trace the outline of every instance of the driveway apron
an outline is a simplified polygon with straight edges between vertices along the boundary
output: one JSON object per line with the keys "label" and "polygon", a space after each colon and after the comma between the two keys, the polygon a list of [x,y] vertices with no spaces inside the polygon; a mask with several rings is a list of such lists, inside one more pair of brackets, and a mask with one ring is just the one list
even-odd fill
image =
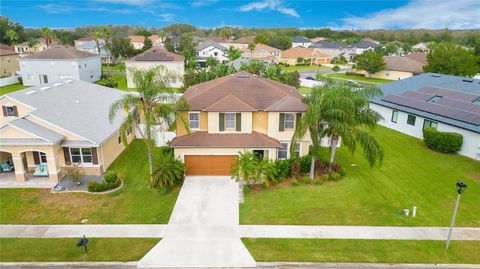
{"label": "driveway apron", "polygon": [[255,261],[241,241],[239,231],[238,183],[227,177],[204,176],[186,177],[165,232],[165,237],[136,264],[140,268],[171,267],[255,267]]}

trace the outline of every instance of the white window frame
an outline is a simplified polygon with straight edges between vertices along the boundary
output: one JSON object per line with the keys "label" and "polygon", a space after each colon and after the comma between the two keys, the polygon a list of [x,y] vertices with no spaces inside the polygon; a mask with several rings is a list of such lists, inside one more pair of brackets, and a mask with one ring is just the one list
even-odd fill
{"label": "white window frame", "polygon": [[[199,130],[200,128],[200,112],[189,112],[189,128],[192,130]],[[198,119],[194,120],[191,119],[191,115],[197,115],[198,117]],[[192,122],[197,122],[198,126],[196,127],[192,127]]]}
{"label": "white window frame", "polygon": [[[285,113],[284,124],[284,129],[287,130],[291,130],[295,128],[295,114],[293,113]],[[287,116],[292,116],[293,119],[291,120],[287,120]],[[287,127],[287,122],[292,124],[292,127]]]}
{"label": "white window frame", "polygon": [[[289,143],[287,142],[280,142],[280,143],[282,147],[277,149],[277,159],[288,159],[289,157],[288,158],[289,152]],[[284,157],[280,157],[280,151],[286,151],[286,156]],[[283,149],[283,145],[285,144],[287,145],[285,150]]]}
{"label": "white window frame", "polygon": [[[398,122],[399,111],[397,110],[392,110],[391,121],[391,122],[396,123]],[[394,116],[396,113],[395,122],[394,120]]]}
{"label": "white window frame", "polygon": [[[71,147],[73,148],[69,148],[70,157],[70,161],[73,163],[76,163],[80,165],[92,165],[93,163],[93,156],[91,148],[83,147]],[[72,149],[79,149],[79,151],[80,155],[74,155],[76,156],[80,156],[80,162],[74,162],[72,156]],[[90,156],[91,160],[90,162],[84,162],[84,156],[82,149],[89,149],[90,151],[90,155],[85,155],[86,156]]]}
{"label": "white window frame", "polygon": [[[227,130],[231,130],[235,129],[236,125],[236,113],[225,113],[225,129]],[[229,121],[233,122],[233,126],[229,127],[228,124]],[[233,116],[233,119],[228,119],[228,116]]]}
{"label": "white window frame", "polygon": [[[277,149],[277,159],[290,159],[292,157],[290,153],[291,143],[288,141],[280,141],[280,145],[287,144],[286,154],[286,158],[281,158],[279,157],[279,153],[280,149]],[[298,156],[295,157],[300,157],[301,151],[301,142],[299,141],[295,143],[297,144],[297,146],[295,152],[296,154],[298,151]]]}

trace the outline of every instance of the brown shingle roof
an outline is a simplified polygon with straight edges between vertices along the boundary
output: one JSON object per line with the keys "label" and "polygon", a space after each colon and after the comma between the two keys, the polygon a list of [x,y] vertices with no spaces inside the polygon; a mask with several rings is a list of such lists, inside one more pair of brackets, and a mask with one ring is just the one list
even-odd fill
{"label": "brown shingle roof", "polygon": [[245,111],[256,111],[256,109],[231,94],[229,94],[223,98],[204,109],[204,111],[234,111],[238,112]]}
{"label": "brown shingle roof", "polygon": [[81,51],[71,47],[58,46],[54,46],[40,52],[23,57],[23,59],[80,59],[94,57],[98,55],[85,51]]}
{"label": "brown shingle roof", "polygon": [[294,47],[281,52],[281,58],[283,58],[296,59],[300,57],[305,58],[325,58],[329,57],[328,55],[319,51],[315,49],[300,47]]}
{"label": "brown shingle roof", "polygon": [[129,38],[131,42],[134,42],[143,43],[145,39],[145,37],[140,35],[130,35],[129,37],[128,35],[128,40]]}
{"label": "brown shingle roof", "polygon": [[401,71],[410,72],[418,74],[419,73],[423,73],[423,63],[413,60],[411,58],[404,56],[385,56],[384,59],[386,65],[385,69],[388,70]]}
{"label": "brown shingle roof", "polygon": [[424,65],[427,64],[427,55],[423,53],[412,53],[405,56],[415,61],[419,62]]}
{"label": "brown shingle roof", "polygon": [[[287,96],[292,97],[287,99],[289,103],[282,103],[282,111],[299,112],[306,111],[306,105],[300,106],[302,95],[293,87],[268,79],[252,75],[246,72],[240,72],[195,85],[189,87],[183,96],[190,105],[192,110],[197,111],[205,110],[226,97],[230,95],[236,98],[229,97],[221,102],[221,108],[239,106],[237,99],[249,106],[258,111],[265,111],[267,108],[270,111],[275,111],[276,106],[272,107]],[[292,102],[293,98],[299,102]]]}
{"label": "brown shingle roof", "polygon": [[174,138],[171,143],[171,147],[175,148],[184,147],[191,147],[220,148],[225,147],[232,148],[276,148],[280,147],[280,142],[273,138],[263,134],[254,131],[251,133],[209,133],[205,131],[198,131],[186,135]]}
{"label": "brown shingle roof", "polygon": [[244,36],[242,37],[241,37],[233,41],[232,43],[243,44],[248,44],[252,42],[253,40],[254,42],[255,36]]}
{"label": "brown shingle roof", "polygon": [[160,46],[156,46],[149,49],[144,52],[137,55],[129,59],[128,61],[184,61],[184,57],[182,56],[168,51],[164,48]]}
{"label": "brown shingle roof", "polygon": [[[255,50],[260,49],[262,49],[272,53],[276,52],[280,52],[281,50],[264,44],[262,43],[257,43],[255,47]],[[247,48],[245,48],[244,51],[249,51],[249,49]]]}
{"label": "brown shingle roof", "polygon": [[14,55],[17,54],[13,48],[7,45],[1,44],[0,45],[0,56]]}

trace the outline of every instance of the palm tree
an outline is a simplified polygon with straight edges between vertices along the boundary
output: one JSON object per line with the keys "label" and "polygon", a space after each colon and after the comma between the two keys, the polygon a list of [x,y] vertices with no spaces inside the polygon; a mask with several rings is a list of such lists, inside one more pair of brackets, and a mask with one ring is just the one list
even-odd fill
{"label": "palm tree", "polygon": [[5,32],[5,36],[9,41],[10,39],[10,43],[13,44],[18,41],[19,37],[18,33],[15,31],[11,29],[10,29]]}
{"label": "palm tree", "polygon": [[[132,75],[133,82],[139,94],[127,94],[112,104],[109,113],[109,118],[111,122],[120,112],[125,112],[125,117],[122,122],[120,130],[124,144],[127,144],[126,131],[135,128],[144,140],[147,146],[149,166],[150,181],[153,187],[155,183],[153,176],[152,150],[154,145],[152,137],[152,126],[157,125],[161,128],[167,128],[172,125],[176,118],[181,121],[187,130],[189,130],[187,121],[180,111],[188,110],[188,106],[183,98],[173,104],[164,100],[175,100],[175,90],[167,86],[177,78],[163,66],[158,67],[146,70],[133,69],[129,70]],[[142,130],[137,123],[142,121],[145,127]]]}
{"label": "palm tree", "polygon": [[30,37],[27,42],[29,48],[31,49],[35,47],[38,43],[38,40],[36,38],[32,37]]}
{"label": "palm tree", "polygon": [[256,43],[253,41],[248,44],[248,49],[251,51],[249,52],[253,52],[254,51],[256,47]]}
{"label": "palm tree", "polygon": [[166,32],[162,31],[161,30],[158,34],[159,37],[161,41],[161,43],[164,43],[167,37],[167,36]]}
{"label": "palm tree", "polygon": [[227,41],[229,38],[230,40],[231,34],[230,30],[225,27],[226,28],[222,28],[219,32],[219,37],[220,37],[225,41]]}
{"label": "palm tree", "polygon": [[98,53],[100,56],[101,51],[100,46],[100,42],[98,41],[102,38],[102,34],[99,32],[97,31],[93,33],[92,37],[95,41]]}
{"label": "palm tree", "polygon": [[369,98],[382,95],[382,91],[376,87],[355,88],[344,83],[335,83],[327,82],[322,88],[322,102],[320,113],[325,123],[320,135],[329,137],[331,150],[330,163],[331,168],[334,163],[336,150],[340,137],[344,145],[353,153],[356,149],[357,143],[362,147],[365,157],[372,167],[376,162],[381,163],[384,155],[382,147],[374,137],[362,127],[367,127],[373,129],[382,117],[375,111],[369,108]]}
{"label": "palm tree", "polygon": [[41,30],[42,36],[44,37],[47,48],[51,45],[51,39],[55,37],[55,35],[51,29],[47,27],[42,27]]}
{"label": "palm tree", "polygon": [[[109,77],[111,76],[110,71],[111,60],[111,56],[108,51],[110,38],[112,35],[112,33],[109,27],[105,26],[106,27],[102,27],[100,34],[101,36],[104,40],[104,49],[105,51],[108,55],[108,61],[107,76]],[[98,47],[98,42],[97,45]]]}

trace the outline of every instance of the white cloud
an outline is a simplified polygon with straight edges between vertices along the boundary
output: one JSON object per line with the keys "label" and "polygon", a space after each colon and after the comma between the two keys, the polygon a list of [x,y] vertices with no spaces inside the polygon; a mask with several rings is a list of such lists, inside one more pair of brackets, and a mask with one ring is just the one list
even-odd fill
{"label": "white cloud", "polygon": [[239,11],[246,12],[254,10],[257,11],[262,11],[267,10],[280,12],[280,13],[294,17],[299,18],[300,16],[295,9],[286,7],[283,4],[280,0],[263,0],[265,1],[253,2],[245,5],[241,7],[240,7]]}
{"label": "white cloud", "polygon": [[198,0],[200,1],[195,1],[191,2],[191,6],[194,7],[198,7],[207,6],[215,3],[219,1],[217,0]]}
{"label": "white cloud", "polygon": [[73,11],[73,7],[67,5],[53,4],[46,4],[44,5],[39,5],[39,9],[40,7],[44,12],[52,14],[71,13],[69,12]]}
{"label": "white cloud", "polygon": [[165,13],[161,14],[155,15],[159,17],[158,21],[169,22],[173,22],[174,20],[174,16],[175,18],[174,14],[170,13]]}
{"label": "white cloud", "polygon": [[480,1],[476,0],[458,0],[454,1],[432,0],[414,0],[406,5],[395,9],[387,9],[362,17],[351,17],[342,19],[343,24],[338,28],[351,29],[385,29],[408,28],[419,28],[440,29],[444,28],[455,29],[467,29],[480,28]]}
{"label": "white cloud", "polygon": [[142,6],[150,4],[154,1],[152,0],[95,0],[98,2],[113,3],[118,4],[122,4],[138,6]]}
{"label": "white cloud", "polygon": [[43,5],[39,5],[38,7],[44,11],[45,13],[54,14],[64,14],[74,12],[74,11],[79,12],[99,12],[119,14],[130,14],[134,12],[132,9],[115,9],[103,7],[76,7],[67,5],[57,4],[47,4]]}

